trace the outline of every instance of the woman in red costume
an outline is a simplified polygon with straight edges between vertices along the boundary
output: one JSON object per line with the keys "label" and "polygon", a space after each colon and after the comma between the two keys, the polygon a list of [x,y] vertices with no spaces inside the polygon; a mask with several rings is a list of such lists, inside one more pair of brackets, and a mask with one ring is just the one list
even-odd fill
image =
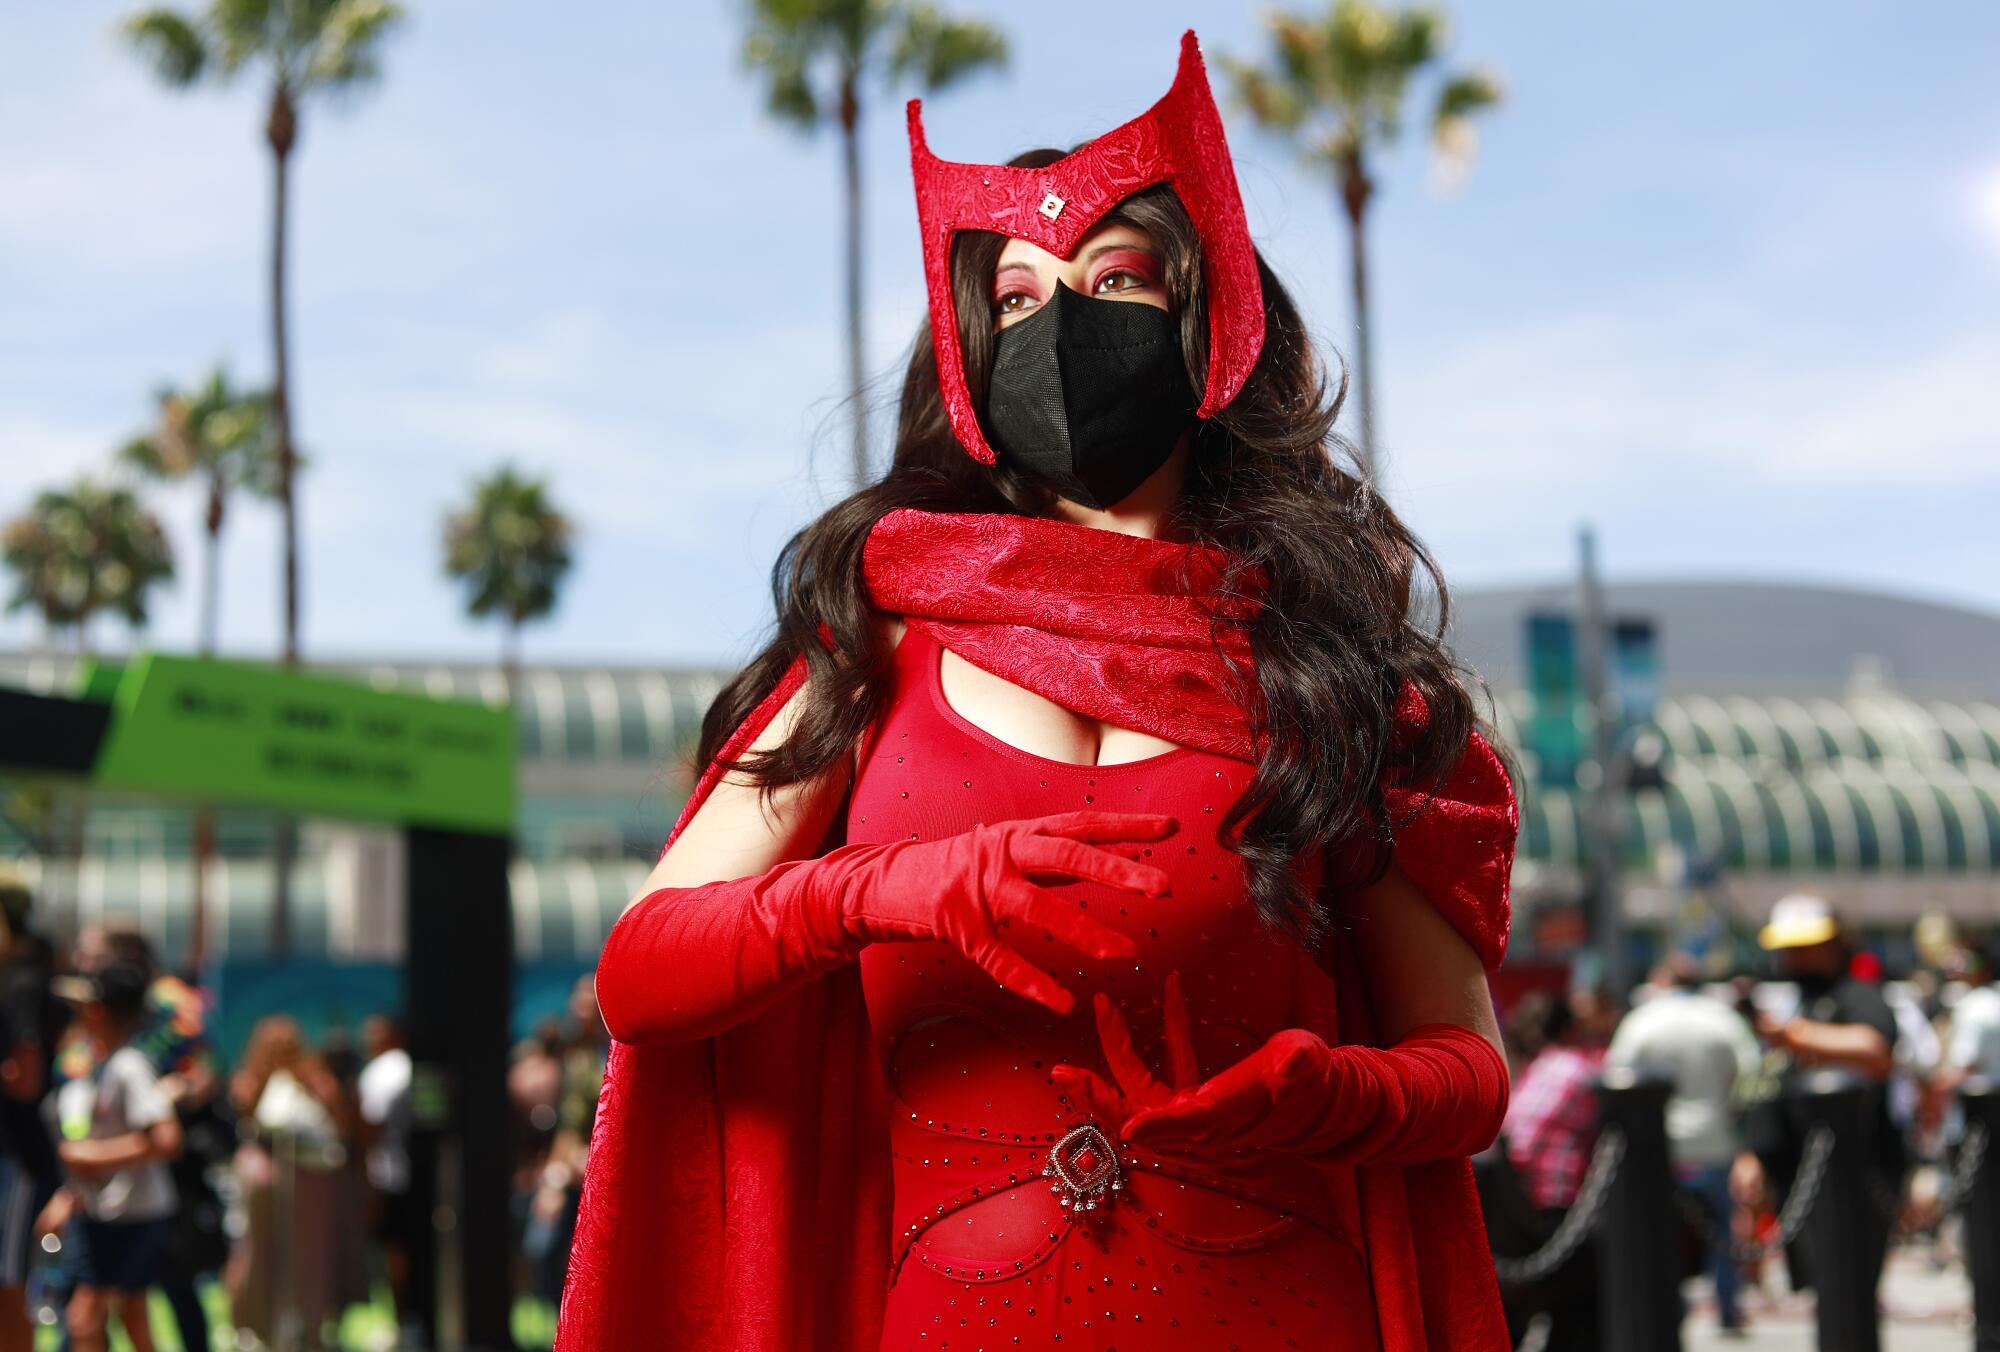
{"label": "woman in red costume", "polygon": [[893,467],[796,536],[776,569],[777,636],[719,696],[703,730],[704,774],[655,872],[607,941],[596,979],[615,1046],[596,1132],[557,1346],[582,1349],[1375,1348],[1502,1349],[1506,1337],[1466,1159],[1496,1134],[1507,1090],[1484,974],[1505,948],[1515,801],[1447,652],[1409,600],[1429,559],[1387,505],[1336,461],[1331,395],[1293,305],[1252,248],[1220,124],[1191,33],[1172,89],[1151,111],[1068,154],[1037,152],[998,167],[936,160],[911,105],[912,150],[932,312],[906,375]]}

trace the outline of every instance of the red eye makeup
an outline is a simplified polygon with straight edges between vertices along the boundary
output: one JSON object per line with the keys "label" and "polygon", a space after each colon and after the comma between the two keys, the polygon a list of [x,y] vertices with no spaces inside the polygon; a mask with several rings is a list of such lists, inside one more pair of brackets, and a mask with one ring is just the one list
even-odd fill
{"label": "red eye makeup", "polygon": [[[1106,280],[1117,274],[1125,274],[1136,279],[1138,285],[1155,286],[1160,283],[1160,265],[1156,255],[1135,247],[1119,247],[1093,257],[1087,292],[1095,295]],[[1134,289],[1130,282],[1116,289],[1127,290]]]}
{"label": "red eye makeup", "polygon": [[1032,267],[1021,262],[1002,266],[996,273],[993,286],[993,305],[996,313],[1005,313],[1010,307],[1019,309],[1023,304],[1039,304],[1045,297],[1042,281]]}

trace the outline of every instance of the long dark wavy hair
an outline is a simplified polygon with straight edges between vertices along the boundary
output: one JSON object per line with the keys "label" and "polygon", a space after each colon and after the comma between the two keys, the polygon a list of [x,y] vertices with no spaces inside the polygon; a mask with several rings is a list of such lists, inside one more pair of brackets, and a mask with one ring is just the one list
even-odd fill
{"label": "long dark wavy hair", "polygon": [[[1472,702],[1443,641],[1449,594],[1429,553],[1364,479],[1342,467],[1352,451],[1333,431],[1347,379],[1331,386],[1295,307],[1260,255],[1266,330],[1261,356],[1243,390],[1221,413],[1195,427],[1185,488],[1173,514],[1178,530],[1233,557],[1221,593],[1242,594],[1247,569],[1261,570],[1263,604],[1250,620],[1215,618],[1248,627],[1256,688],[1242,691],[1261,750],[1252,782],[1224,819],[1222,839],[1243,858],[1252,901],[1265,921],[1308,944],[1324,937],[1339,896],[1379,879],[1390,861],[1396,826],[1385,805],[1384,780],[1424,787],[1439,784],[1457,762],[1476,723]],[[789,540],[772,569],[777,628],[769,644],[723,688],[705,717],[698,755],[707,764],[798,656],[808,663],[808,697],[784,743],[731,767],[768,790],[816,776],[848,754],[890,699],[889,666],[861,569],[864,541],[877,519],[900,507],[952,513],[1047,514],[1051,494],[1007,467],[974,462],[954,435],[941,394],[928,323],[912,346],[902,390],[893,461],[885,477],[835,505]],[[1209,336],[1198,235],[1178,198],[1163,185],[1130,196],[1105,218],[1143,230],[1156,243],[1193,388],[1205,384]],[[991,282],[1005,236],[961,231],[955,243],[951,273],[969,388],[983,404],[993,352]],[[1430,716],[1420,731],[1399,730],[1393,714],[1407,685],[1422,695]],[[1326,887],[1309,889],[1302,865],[1324,851]],[[1043,167],[1064,153],[1047,149],[1016,157],[1014,165]]]}

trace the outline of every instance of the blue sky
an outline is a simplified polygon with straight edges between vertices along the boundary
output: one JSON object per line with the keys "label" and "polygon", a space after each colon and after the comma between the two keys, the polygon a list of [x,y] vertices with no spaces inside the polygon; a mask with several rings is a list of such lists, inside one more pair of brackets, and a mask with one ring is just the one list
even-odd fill
{"label": "blue sky", "polygon": [[[1509,89],[1463,185],[1439,191],[1417,137],[1386,162],[1371,231],[1388,489],[1461,587],[1551,578],[1569,567],[1577,523],[1595,521],[1613,577],[1785,577],[2000,605],[2000,101],[1991,94],[2000,9],[1967,1],[1926,5],[1457,5],[1452,63],[1497,66]],[[314,463],[303,489],[308,654],[487,655],[495,646],[438,573],[438,519],[473,475],[506,459],[548,474],[580,528],[579,561],[559,617],[528,635],[531,658],[677,662],[741,658],[766,619],[765,572],[781,540],[837,492],[843,468],[835,145],[770,124],[739,61],[741,8],[727,0],[551,7],[518,0],[420,0],[386,55],[387,82],[349,107],[309,109],[296,176],[293,292],[299,433]],[[226,359],[243,379],[263,377],[267,175],[256,90],[169,94],[114,39],[119,3],[12,6],[0,35],[0,511],[16,511],[37,486],[99,464],[147,417],[150,390]],[[1210,53],[1260,51],[1259,9],[1248,5],[956,0],[1008,27],[1012,67],[933,100],[927,120],[939,154],[988,160],[1101,131],[1145,107],[1169,82],[1179,28],[1196,25]],[[1346,243],[1330,189],[1232,113],[1229,123],[1254,234],[1331,350],[1347,344]],[[923,307],[899,95],[876,96],[866,130],[870,356],[885,398]],[[274,513],[246,503],[225,539],[224,637],[232,651],[269,651],[279,623]],[[157,607],[155,642],[192,644],[197,502],[161,495],[183,553],[184,582]],[[31,641],[38,628],[21,615],[0,622],[0,644]]]}

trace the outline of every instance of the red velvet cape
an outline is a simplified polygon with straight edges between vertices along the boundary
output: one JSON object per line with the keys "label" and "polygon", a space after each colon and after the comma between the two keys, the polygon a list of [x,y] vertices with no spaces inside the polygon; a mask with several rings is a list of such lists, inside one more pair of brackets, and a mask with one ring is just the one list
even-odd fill
{"label": "red velvet cape", "polygon": [[[883,1087],[868,1030],[857,965],[848,964],[718,1038],[674,1045],[614,1045],[600,1102],[557,1337],[556,1350],[724,1349],[734,1352],[876,1352],[891,1255],[890,1170]],[[967,660],[1090,716],[1194,745],[1247,756],[1250,720],[1228,696],[1250,656],[1239,632],[1210,625],[1209,607],[1245,604],[1212,594],[1220,560],[1200,549],[1016,516],[948,516],[904,510],[886,516],[869,537],[863,569],[878,606],[932,632]],[[1473,1352],[1510,1347],[1468,1162],[1357,1169],[1363,1228],[1385,1352]],[[1508,930],[1507,882],[1519,818],[1507,779],[1491,747],[1475,736],[1456,772],[1397,833],[1396,861],[1489,964],[1498,965]],[[1365,980],[1344,946],[1313,1031],[1349,1043],[1373,1039]],[[797,661],[703,772],[674,830],[678,834],[720,777],[720,763],[740,755],[805,678]],[[1415,800],[1398,791],[1390,803],[1400,820]]]}

